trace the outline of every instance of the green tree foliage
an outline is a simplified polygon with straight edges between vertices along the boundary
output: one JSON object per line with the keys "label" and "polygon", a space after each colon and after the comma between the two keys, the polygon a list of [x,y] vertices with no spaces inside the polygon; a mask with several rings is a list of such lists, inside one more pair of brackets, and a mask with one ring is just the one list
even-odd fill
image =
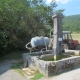
{"label": "green tree foliage", "polygon": [[72,32],[80,32],[80,15],[73,15],[71,16],[65,16],[63,20],[63,29],[66,30],[70,30]]}
{"label": "green tree foliage", "polygon": [[[21,18],[23,17],[23,16],[25,12],[25,8],[24,3],[26,5],[24,1],[26,0],[17,0],[19,1],[15,0],[0,0],[0,35],[1,39],[0,43],[0,47],[1,51],[0,49],[1,52],[0,53],[4,53],[5,54],[12,51],[13,50],[18,48],[18,43],[21,43],[22,42],[20,37],[22,34],[20,31],[19,33],[20,29],[22,32],[23,26],[21,30]],[[23,32],[25,31],[26,32],[24,28]],[[28,4],[27,6],[29,7]]]}
{"label": "green tree foliage", "polygon": [[45,0],[0,0],[0,55],[3,54],[5,54],[14,50],[18,50],[17,49],[21,50],[25,49],[25,44],[30,41],[31,37],[39,35],[47,35],[48,32],[47,31],[46,25],[44,24],[48,23],[49,26],[48,27],[52,26],[52,20],[51,18],[54,12],[54,9],[56,6],[55,2],[53,2],[49,5],[47,5],[45,4]]}

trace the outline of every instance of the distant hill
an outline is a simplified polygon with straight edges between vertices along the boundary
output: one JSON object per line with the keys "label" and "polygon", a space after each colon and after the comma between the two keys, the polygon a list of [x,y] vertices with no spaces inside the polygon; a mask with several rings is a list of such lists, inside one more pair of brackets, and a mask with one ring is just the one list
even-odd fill
{"label": "distant hill", "polygon": [[80,32],[80,15],[74,15],[70,16],[65,16],[63,20],[63,30],[69,30],[73,32]]}

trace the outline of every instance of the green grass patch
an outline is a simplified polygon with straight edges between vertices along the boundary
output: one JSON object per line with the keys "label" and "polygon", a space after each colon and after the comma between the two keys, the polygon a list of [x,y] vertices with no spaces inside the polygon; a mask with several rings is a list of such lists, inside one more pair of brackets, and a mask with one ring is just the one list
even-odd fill
{"label": "green grass patch", "polygon": [[11,67],[14,69],[19,69],[19,67],[23,65],[23,62],[22,61],[17,63],[13,66]]}
{"label": "green grass patch", "polygon": [[21,75],[25,76],[22,72],[20,68],[23,64],[22,60],[21,62],[16,63],[15,65],[10,68],[17,70],[15,71],[18,71]]}
{"label": "green grass patch", "polygon": [[[21,60],[22,59],[22,55],[23,53],[27,53],[27,51],[16,51],[5,55],[1,57],[0,58],[0,62],[3,62],[5,60],[10,60],[15,59],[13,60],[17,59],[15,60]],[[21,75],[25,76],[24,75],[21,70],[22,69],[20,69],[23,64],[23,63],[24,62],[20,61],[16,63],[10,68],[17,70],[15,71],[18,71]]]}
{"label": "green grass patch", "polygon": [[43,77],[44,77],[44,75],[38,72],[36,75],[35,73],[35,76],[30,80],[38,80]]}
{"label": "green grass patch", "polygon": [[5,55],[1,57],[0,56],[0,61],[13,59],[17,59],[22,58],[22,53],[26,53],[24,52],[28,53],[25,51],[16,51]]}
{"label": "green grass patch", "polygon": [[[25,76],[20,68],[23,64],[22,61],[15,64],[15,65],[10,68],[17,70],[15,71],[18,71],[22,76],[26,77]],[[32,80],[37,80],[43,77],[44,75],[38,72],[35,73],[33,78],[30,79]]]}
{"label": "green grass patch", "polygon": [[[20,68],[23,64],[22,61],[15,64],[15,65],[10,68],[17,70],[15,71],[18,71],[22,76],[26,77],[25,76]],[[35,73],[33,78],[30,79],[32,80],[37,80],[43,77],[44,75],[38,72]]]}

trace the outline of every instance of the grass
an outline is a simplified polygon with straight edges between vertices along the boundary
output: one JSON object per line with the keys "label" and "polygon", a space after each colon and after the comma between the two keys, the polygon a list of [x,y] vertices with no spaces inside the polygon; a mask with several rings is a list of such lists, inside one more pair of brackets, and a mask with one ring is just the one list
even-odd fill
{"label": "grass", "polygon": [[21,61],[22,57],[22,53],[28,53],[25,51],[16,51],[5,55],[1,57],[0,58],[0,63],[2,61],[3,62],[5,60],[10,60],[14,59],[15,60],[20,60],[12,66],[11,67],[11,68],[16,70],[17,71],[22,75],[24,76],[24,75],[21,70],[20,68],[23,64],[22,59]]}
{"label": "grass", "polygon": [[[20,73],[21,75],[25,77],[25,76],[21,69],[20,68],[22,65],[23,64],[22,61],[17,63],[13,66],[12,65],[12,69],[14,69]],[[43,77],[44,75],[38,72],[36,73],[35,73],[33,78],[30,79],[32,80],[37,80]]]}
{"label": "grass", "polygon": [[37,80],[43,77],[44,75],[38,72],[36,75],[35,73],[35,76],[30,80]]}
{"label": "grass", "polygon": [[[5,55],[0,58],[0,62],[5,60],[9,60],[16,59],[17,60],[22,59],[22,53],[27,53],[27,51],[16,51]],[[22,61],[18,61],[20,62],[16,63],[12,66],[11,67],[11,68],[16,70],[17,71],[23,76],[25,77],[25,76],[22,71],[21,69],[20,69],[23,64],[23,62]],[[38,72],[37,73],[33,75],[35,76],[31,79],[33,80],[37,80],[43,77],[44,75]]]}
{"label": "grass", "polygon": [[[22,65],[23,64],[22,61],[17,63],[13,66],[12,65],[12,69],[14,69],[20,73],[21,75],[25,77],[25,76],[21,69],[20,68]],[[37,80],[43,77],[44,75],[38,72],[36,73],[35,73],[33,78],[30,79],[32,80]]]}
{"label": "grass", "polygon": [[[17,60],[22,59],[22,53],[28,53],[25,51],[16,51],[5,55],[0,58],[0,62],[5,60],[9,60],[16,59]],[[21,69],[20,69],[23,64],[22,60],[21,62],[20,60],[19,62],[14,64],[11,68],[16,70],[17,71],[23,76],[25,77],[25,76],[22,71]],[[37,80],[43,77],[44,75],[38,72],[39,73],[34,74],[34,78],[33,76],[32,80]]]}
{"label": "grass", "polygon": [[73,40],[78,40],[80,43],[80,33],[73,33],[72,36]]}
{"label": "grass", "polygon": [[[24,52],[28,53],[25,51],[16,51],[5,55],[1,57],[0,58],[0,63],[2,61],[3,62],[5,60],[11,60],[13,59],[16,60],[14,59],[18,60],[22,59],[22,53],[26,53]],[[24,76],[24,75],[21,70],[20,68],[23,64],[22,60],[21,62],[20,60],[19,62],[14,64],[11,68],[16,70],[17,71],[22,75]]]}
{"label": "grass", "polygon": [[19,62],[13,66],[12,67],[13,69],[17,69],[18,67],[18,70],[21,65],[22,67],[23,62],[21,62],[23,61]]}
{"label": "grass", "polygon": [[1,57],[0,56],[0,61],[8,60],[13,59],[17,59],[22,58],[22,53],[25,53],[27,51],[16,51],[5,55]]}
{"label": "grass", "polygon": [[23,64],[21,60],[20,62],[17,63],[13,66],[11,68],[16,70],[17,71],[23,76],[25,76],[22,72],[20,68]]}
{"label": "grass", "polygon": [[[0,62],[3,62],[5,60],[13,60],[11,59],[17,60],[21,60],[22,59],[22,55],[23,53],[27,53],[27,51],[16,51],[5,55],[1,57],[0,58]],[[24,76],[24,75],[21,70],[20,68],[23,64],[23,62],[22,61],[18,61],[20,62],[16,63],[12,66],[11,67],[11,68],[16,70],[17,71],[22,75]]]}

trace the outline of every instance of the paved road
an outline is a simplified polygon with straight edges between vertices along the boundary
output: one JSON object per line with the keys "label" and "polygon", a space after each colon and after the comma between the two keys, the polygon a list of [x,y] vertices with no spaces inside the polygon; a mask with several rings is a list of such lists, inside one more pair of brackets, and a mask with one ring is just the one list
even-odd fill
{"label": "paved road", "polygon": [[1,62],[0,63],[0,80],[27,80],[27,79],[15,70],[10,68],[12,67],[11,66],[17,62],[16,60],[11,60],[9,61],[8,59],[7,61]]}
{"label": "paved road", "polygon": [[80,80],[80,68],[77,69],[75,69],[61,74],[57,75],[53,77],[47,78],[46,77],[39,80]]}

